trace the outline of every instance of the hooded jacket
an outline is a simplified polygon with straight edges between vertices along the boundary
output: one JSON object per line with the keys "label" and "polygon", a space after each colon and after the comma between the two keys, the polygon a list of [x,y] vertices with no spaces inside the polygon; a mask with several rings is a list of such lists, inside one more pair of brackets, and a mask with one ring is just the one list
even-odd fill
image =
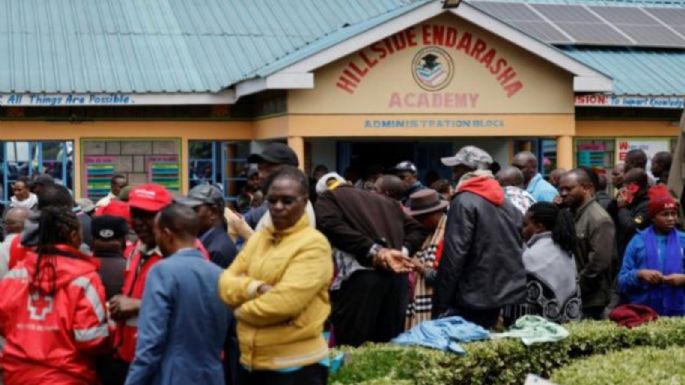
{"label": "hooded jacket", "polygon": [[437,279],[434,289],[433,305],[435,310],[440,311],[453,307],[468,307],[478,309],[496,309],[505,305],[521,303],[526,297],[526,275],[522,260],[522,251],[523,243],[520,233],[522,222],[521,212],[506,200],[502,188],[491,176],[478,176],[462,181],[451,204],[446,225],[443,254],[438,269]]}
{"label": "hooded jacket", "polygon": [[[94,258],[81,254],[78,250],[66,245],[57,245],[55,252],[41,256],[41,270],[45,272],[33,286],[29,283],[34,280],[38,256],[32,252],[10,272],[0,284],[0,333],[6,340],[2,358],[3,378],[5,384],[12,385],[39,383],[58,385],[93,384],[97,382],[94,364],[94,355],[105,347],[108,335],[105,307],[105,291],[97,273],[98,263]],[[46,266],[51,261],[54,268],[54,277]]]}

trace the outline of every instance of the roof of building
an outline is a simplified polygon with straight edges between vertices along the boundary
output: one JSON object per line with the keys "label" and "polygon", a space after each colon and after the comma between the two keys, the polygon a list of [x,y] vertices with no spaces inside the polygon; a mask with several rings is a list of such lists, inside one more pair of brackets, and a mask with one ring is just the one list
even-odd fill
{"label": "roof of building", "polygon": [[[0,93],[216,93],[245,80],[268,76],[312,55],[400,16],[434,0],[205,0],[196,3],[184,0],[112,0],[62,0],[58,2],[44,0],[0,1]],[[561,49],[573,58],[614,78],[616,94],[645,95],[685,95],[685,80],[678,76],[678,68],[685,68],[685,49],[629,48],[618,45],[602,47],[570,46],[564,44]],[[685,0],[533,0],[537,3],[659,7],[685,8]],[[469,3],[497,3],[491,0],[468,0]],[[548,44],[561,43],[531,35]],[[510,4],[525,0],[505,0]]]}
{"label": "roof of building", "polygon": [[635,95],[658,96],[685,95],[685,78],[682,73],[685,63],[685,51],[681,50],[621,48],[575,47],[561,47],[565,52],[580,61],[598,70],[612,75],[614,82],[614,95]]}
{"label": "roof of building", "polygon": [[613,6],[635,6],[639,7],[643,6],[658,7],[685,7],[685,0],[479,0],[477,1],[490,2],[526,3],[533,4],[555,4],[578,5],[590,5]]}
{"label": "roof of building", "polygon": [[128,93],[185,92],[217,92],[239,81],[252,77],[255,72],[333,34],[338,39],[344,39],[347,31],[357,33],[365,26],[384,21],[429,0],[341,0],[329,1],[307,0],[211,0],[195,1],[177,0],[121,1],[35,0],[0,0],[0,72],[0,92],[64,93],[115,92]]}

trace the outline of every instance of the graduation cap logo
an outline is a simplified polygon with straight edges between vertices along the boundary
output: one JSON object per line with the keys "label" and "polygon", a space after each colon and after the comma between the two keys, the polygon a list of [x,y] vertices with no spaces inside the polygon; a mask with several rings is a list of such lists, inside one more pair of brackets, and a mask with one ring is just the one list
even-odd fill
{"label": "graduation cap logo", "polygon": [[413,60],[413,75],[415,80],[420,87],[429,91],[437,91],[447,86],[450,82],[453,76],[454,65],[452,60],[445,50],[435,47],[428,47],[419,51],[415,56]]}

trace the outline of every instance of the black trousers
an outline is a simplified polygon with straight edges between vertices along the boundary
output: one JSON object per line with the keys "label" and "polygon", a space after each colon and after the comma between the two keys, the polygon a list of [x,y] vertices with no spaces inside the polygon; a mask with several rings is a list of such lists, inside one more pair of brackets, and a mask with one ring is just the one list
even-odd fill
{"label": "black trousers", "polygon": [[500,312],[500,308],[492,309],[480,309],[460,306],[458,307],[450,308],[446,316],[459,316],[467,321],[478,325],[486,329],[493,329],[497,323]]}
{"label": "black trousers", "polygon": [[113,356],[112,354],[97,357],[96,364],[96,368],[98,376],[103,385],[124,385],[127,375],[129,367],[128,363]]}
{"label": "black trousers", "polygon": [[604,306],[599,306],[601,307],[584,307],[583,310],[583,319],[600,320],[601,320],[605,317],[603,317],[605,308]]}
{"label": "black trousers", "polygon": [[284,373],[273,371],[248,371],[241,366],[238,370],[238,385],[326,385],[328,376],[328,368],[318,364],[313,364],[292,372]]}
{"label": "black trousers", "polygon": [[404,275],[368,270],[364,270],[356,272],[343,283],[340,289],[331,293],[332,309],[331,318],[336,345],[348,345],[356,347],[367,341],[374,342],[387,342],[404,331],[405,320],[408,303],[408,277]]}

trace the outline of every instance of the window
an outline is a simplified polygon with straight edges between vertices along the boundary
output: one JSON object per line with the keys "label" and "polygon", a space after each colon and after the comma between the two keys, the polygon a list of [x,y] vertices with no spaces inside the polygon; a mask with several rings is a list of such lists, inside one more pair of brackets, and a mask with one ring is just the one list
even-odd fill
{"label": "window", "polygon": [[599,169],[608,169],[614,167],[615,147],[615,139],[594,139],[584,138],[582,139],[577,139],[575,143],[576,149],[576,164],[580,167],[587,167]]}
{"label": "window", "polygon": [[13,141],[9,142],[0,142],[0,161],[2,165],[0,172],[2,176],[2,191],[0,196],[3,203],[8,202],[12,195],[12,184],[19,178],[24,176],[30,179],[39,174],[47,174],[53,177],[57,183],[62,184],[72,191],[73,187],[73,142],[69,141]]}
{"label": "window", "polygon": [[189,187],[191,188],[200,184],[207,183],[216,185],[222,189],[229,204],[236,208],[238,199],[247,183],[247,175],[249,167],[247,159],[250,153],[250,141],[189,141]]}

